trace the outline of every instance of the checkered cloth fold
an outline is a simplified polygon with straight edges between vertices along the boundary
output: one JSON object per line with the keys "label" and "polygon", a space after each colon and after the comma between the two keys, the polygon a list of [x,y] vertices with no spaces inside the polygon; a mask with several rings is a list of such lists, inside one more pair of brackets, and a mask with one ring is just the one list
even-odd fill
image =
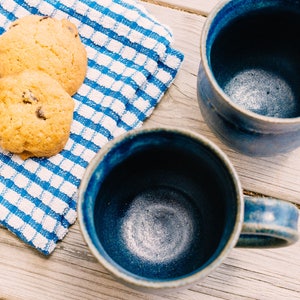
{"label": "checkered cloth fold", "polygon": [[83,85],[73,97],[75,101],[75,109],[70,138],[64,150],[60,153],[48,159],[35,158],[24,161],[17,156],[0,150],[0,224],[7,228],[24,241],[46,255],[54,250],[57,242],[63,238],[76,219],[76,204],[78,187],[87,165],[103,145],[118,135],[140,126],[153,110],[174,79],[183,59],[183,55],[171,47],[172,36],[171,31],[160,23],[146,11],[142,4],[134,0],[100,0],[96,1],[82,0],[26,0],[0,0],[0,34],[6,30],[12,21],[29,14],[46,15],[60,19],[67,18],[77,25],[82,41],[86,47],[88,55],[88,72]]}

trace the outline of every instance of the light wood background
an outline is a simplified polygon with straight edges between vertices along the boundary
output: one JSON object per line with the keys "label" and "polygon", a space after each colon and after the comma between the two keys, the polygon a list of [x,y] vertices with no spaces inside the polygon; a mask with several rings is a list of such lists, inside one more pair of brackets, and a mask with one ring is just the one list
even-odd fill
{"label": "light wood background", "polygon": [[[77,222],[70,228],[70,231],[50,257],[44,257],[23,243],[4,228],[0,228],[0,299],[65,299],[99,299],[103,300],[120,299],[169,300],[228,299],[238,299],[289,300],[300,299],[300,242],[286,248],[262,250],[234,249],[222,265],[205,279],[189,289],[161,296],[139,293],[116,282],[106,270],[94,259],[83,240]],[[199,61],[199,39],[201,30],[207,15],[219,0],[150,0],[143,3],[148,10],[160,20],[172,28],[174,35],[174,46],[185,54],[184,63],[175,81],[151,116],[143,125],[150,127],[164,125],[186,128],[202,134],[218,144],[230,158],[237,170],[244,188],[248,192],[260,193],[300,204],[300,148],[288,154],[269,158],[251,158],[237,153],[222,144],[207,127],[198,108],[196,93],[196,80]]]}

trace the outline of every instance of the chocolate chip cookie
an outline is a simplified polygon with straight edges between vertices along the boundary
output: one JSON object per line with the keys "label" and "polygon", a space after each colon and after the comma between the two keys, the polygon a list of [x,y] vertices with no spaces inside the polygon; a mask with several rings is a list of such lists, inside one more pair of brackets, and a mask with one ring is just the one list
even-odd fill
{"label": "chocolate chip cookie", "polygon": [[77,28],[73,23],[66,19],[60,20],[52,18],[35,15],[30,15],[14,21],[7,31],[0,36],[0,77],[19,73],[27,69],[43,71],[51,76],[58,81],[67,92],[72,96],[76,92],[83,82],[87,69],[87,54],[84,46],[80,39]]}
{"label": "chocolate chip cookie", "polygon": [[22,159],[30,157],[49,157],[58,153],[63,149],[69,137],[71,124],[73,119],[74,101],[71,96],[67,93],[57,81],[44,72],[31,70],[27,70],[16,75],[7,76],[0,79],[0,146],[5,150],[14,153],[19,154]]}

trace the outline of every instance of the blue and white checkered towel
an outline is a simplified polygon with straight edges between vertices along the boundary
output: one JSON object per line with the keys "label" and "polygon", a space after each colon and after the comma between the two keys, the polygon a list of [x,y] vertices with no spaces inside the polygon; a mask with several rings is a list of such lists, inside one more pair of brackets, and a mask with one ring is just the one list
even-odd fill
{"label": "blue and white checkered towel", "polygon": [[152,16],[145,9],[140,3],[134,0],[99,0],[95,1],[85,0],[0,0],[0,33],[4,32],[13,20],[29,14],[48,15],[59,19],[67,18],[77,25],[82,41],[86,47],[88,55],[88,73],[83,85],[74,96],[75,104],[74,120],[72,125],[70,138],[64,150],[59,154],[48,159],[30,159],[23,161],[17,156],[0,150],[0,224],[12,231],[21,239],[45,254],[49,254],[54,250],[56,243],[64,237],[69,227],[76,219],[76,204],[78,187],[87,165],[103,145],[118,135],[139,126],[151,113],[174,79],[183,59],[183,55],[171,47],[172,34],[169,29],[161,24]]}

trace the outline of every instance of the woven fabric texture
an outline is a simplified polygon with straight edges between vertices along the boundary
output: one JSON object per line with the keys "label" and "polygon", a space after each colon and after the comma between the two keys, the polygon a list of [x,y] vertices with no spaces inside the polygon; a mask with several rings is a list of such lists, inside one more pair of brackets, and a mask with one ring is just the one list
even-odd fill
{"label": "woven fabric texture", "polygon": [[15,0],[0,0],[0,35],[4,32],[14,20],[29,14],[46,15],[60,19],[66,18],[73,22],[78,28],[81,39],[85,46],[88,54],[88,71],[84,83],[73,97],[75,101],[74,119],[72,124],[70,137],[64,150],[59,154],[47,159],[35,158],[23,161],[17,155],[13,155],[0,149],[0,224],[11,231],[24,241],[47,256],[53,251],[58,241],[63,239],[69,227],[76,219],[76,205],[78,188],[87,165],[104,144],[118,135],[140,126],[151,113],[167,89],[173,81],[183,60],[183,55],[171,46],[172,36],[170,29],[160,23],[148,13],[142,4],[134,0],[101,0],[96,1],[80,0],[29,0],[25,1]]}

